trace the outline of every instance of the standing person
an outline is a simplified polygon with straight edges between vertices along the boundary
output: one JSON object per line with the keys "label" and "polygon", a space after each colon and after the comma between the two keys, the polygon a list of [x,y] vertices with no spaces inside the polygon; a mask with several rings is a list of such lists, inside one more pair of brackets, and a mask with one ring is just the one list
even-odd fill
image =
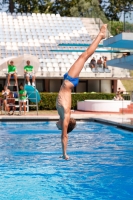
{"label": "standing person", "polygon": [[28,59],[27,64],[24,68],[24,72],[26,76],[26,80],[28,84],[29,86],[30,84],[30,76],[32,79],[32,86],[36,87],[35,86],[35,80],[34,67],[30,65],[30,61]]}
{"label": "standing person", "polygon": [[103,67],[104,69],[108,69],[107,64],[107,57],[104,57],[103,63]]}
{"label": "standing person", "polygon": [[22,105],[24,109],[24,116],[26,113],[26,104],[27,96],[26,98],[27,93],[26,89],[25,91],[23,85],[20,85],[19,97],[20,107],[20,114],[22,110]]}
{"label": "standing person", "polygon": [[11,109],[13,111],[12,114],[13,116],[15,109],[16,111],[15,102],[15,97],[14,99],[13,94],[11,91],[9,94],[8,100],[7,98],[6,111],[8,111],[9,116],[10,114]]}
{"label": "standing person", "polygon": [[8,64],[8,79],[7,77],[8,84],[7,82],[8,86],[10,86],[10,82],[11,76],[14,76],[15,84],[16,87],[17,85],[17,79],[16,66],[14,66],[14,62],[13,61],[9,61],[11,62],[6,64]]}
{"label": "standing person", "polygon": [[73,87],[77,86],[77,85],[79,81],[79,75],[84,65],[87,60],[94,52],[101,41],[101,40],[105,38],[107,25],[106,24],[102,26],[100,31],[98,35],[91,45],[87,49],[84,53],[83,52],[71,67],[68,72],[64,76],[64,80],[60,89],[56,102],[56,106],[58,113],[60,117],[59,121],[56,124],[58,129],[61,130],[62,130],[61,140],[62,146],[62,158],[67,160],[69,157],[67,154],[67,153],[68,133],[72,131],[75,128],[76,124],[76,120],[72,118],[70,118],[71,102],[71,92],[73,88]]}

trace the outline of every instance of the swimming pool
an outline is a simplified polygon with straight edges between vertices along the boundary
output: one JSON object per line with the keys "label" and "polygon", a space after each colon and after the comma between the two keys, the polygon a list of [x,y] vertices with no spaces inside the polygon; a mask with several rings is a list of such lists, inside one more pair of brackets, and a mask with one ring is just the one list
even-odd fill
{"label": "swimming pool", "polygon": [[110,200],[121,200],[125,199],[128,200],[133,198],[133,134],[130,132],[121,130],[114,127],[92,122],[78,122],[75,130],[69,134],[68,155],[70,156],[70,160],[66,161],[60,158],[61,152],[60,135],[60,131],[57,130],[54,122],[36,122],[20,123],[4,123],[0,123],[0,200],[57,200],[73,200]]}

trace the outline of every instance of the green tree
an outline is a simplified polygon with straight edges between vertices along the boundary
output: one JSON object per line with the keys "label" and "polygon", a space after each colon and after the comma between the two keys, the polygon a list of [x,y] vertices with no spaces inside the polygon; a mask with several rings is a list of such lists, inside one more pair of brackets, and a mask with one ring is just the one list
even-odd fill
{"label": "green tree", "polygon": [[36,13],[40,12],[41,13],[50,13],[52,12],[51,7],[52,9],[53,2],[50,0],[2,0],[0,3],[1,8],[2,8],[4,4],[5,5],[7,6],[7,9],[3,11],[12,12],[10,13],[14,12],[29,13],[27,12],[34,13],[32,12]]}
{"label": "green tree", "polygon": [[70,9],[76,2],[77,4],[77,0],[55,0],[53,4],[52,9],[53,13],[57,14],[58,13],[62,16],[70,16]]}
{"label": "green tree", "polygon": [[112,21],[111,23],[110,21],[111,30],[111,34],[114,36],[121,33],[123,30],[123,22],[117,21]]}
{"label": "green tree", "polygon": [[91,2],[84,0],[80,0],[74,4],[70,9],[70,15],[72,16],[79,17],[80,16],[89,17],[90,13],[91,9],[90,11],[91,6]]}
{"label": "green tree", "polygon": [[31,0],[33,1],[29,0],[28,1],[26,0],[14,0],[15,4],[16,13],[17,12],[23,12],[28,13],[26,12],[35,13],[43,13],[47,12],[46,13],[50,12],[50,11],[52,4],[51,0]]}
{"label": "green tree", "polygon": [[80,16],[86,17],[101,18],[102,21],[103,19],[104,23],[107,23],[107,19],[103,11],[99,5],[99,1],[97,0],[80,0],[70,8],[70,12],[71,16],[79,17]]}
{"label": "green tree", "polygon": [[52,10],[53,10],[53,13],[58,13],[62,16],[66,16],[83,17],[91,17],[100,18],[106,22],[107,24],[107,20],[105,15],[99,3],[99,0],[55,0]]}

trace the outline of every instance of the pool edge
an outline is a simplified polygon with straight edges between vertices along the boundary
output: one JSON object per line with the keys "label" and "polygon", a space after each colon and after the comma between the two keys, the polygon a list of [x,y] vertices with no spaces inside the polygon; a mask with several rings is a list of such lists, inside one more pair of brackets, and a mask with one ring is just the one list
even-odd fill
{"label": "pool edge", "polygon": [[133,131],[133,126],[132,125],[124,124],[118,122],[114,122],[109,120],[106,120],[98,118],[89,118],[89,121],[96,122],[103,124],[114,126],[118,128],[126,130]]}
{"label": "pool edge", "polygon": [[[30,117],[31,116],[25,117],[19,116],[17,117],[0,117],[0,122],[36,122],[34,121],[38,122],[41,121],[39,122],[48,121],[56,121],[60,118],[56,116],[42,117],[38,116]],[[131,131],[133,132],[133,127],[132,125],[124,124],[117,122],[112,121],[99,118],[85,117],[81,118],[83,117],[78,118],[80,117],[76,117],[74,118],[78,121],[88,121],[97,122],[103,124],[114,126],[118,128],[119,128]]]}

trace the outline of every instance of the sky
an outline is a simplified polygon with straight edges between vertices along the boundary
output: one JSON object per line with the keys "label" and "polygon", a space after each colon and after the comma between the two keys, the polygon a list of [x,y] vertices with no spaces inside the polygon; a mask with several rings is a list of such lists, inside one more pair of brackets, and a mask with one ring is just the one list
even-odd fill
{"label": "sky", "polygon": [[[131,15],[128,14],[128,12],[125,16],[125,21],[128,21],[129,23],[133,23],[133,11],[131,11]],[[120,22],[121,20],[123,23],[124,17],[124,12],[123,11],[120,18]]]}

